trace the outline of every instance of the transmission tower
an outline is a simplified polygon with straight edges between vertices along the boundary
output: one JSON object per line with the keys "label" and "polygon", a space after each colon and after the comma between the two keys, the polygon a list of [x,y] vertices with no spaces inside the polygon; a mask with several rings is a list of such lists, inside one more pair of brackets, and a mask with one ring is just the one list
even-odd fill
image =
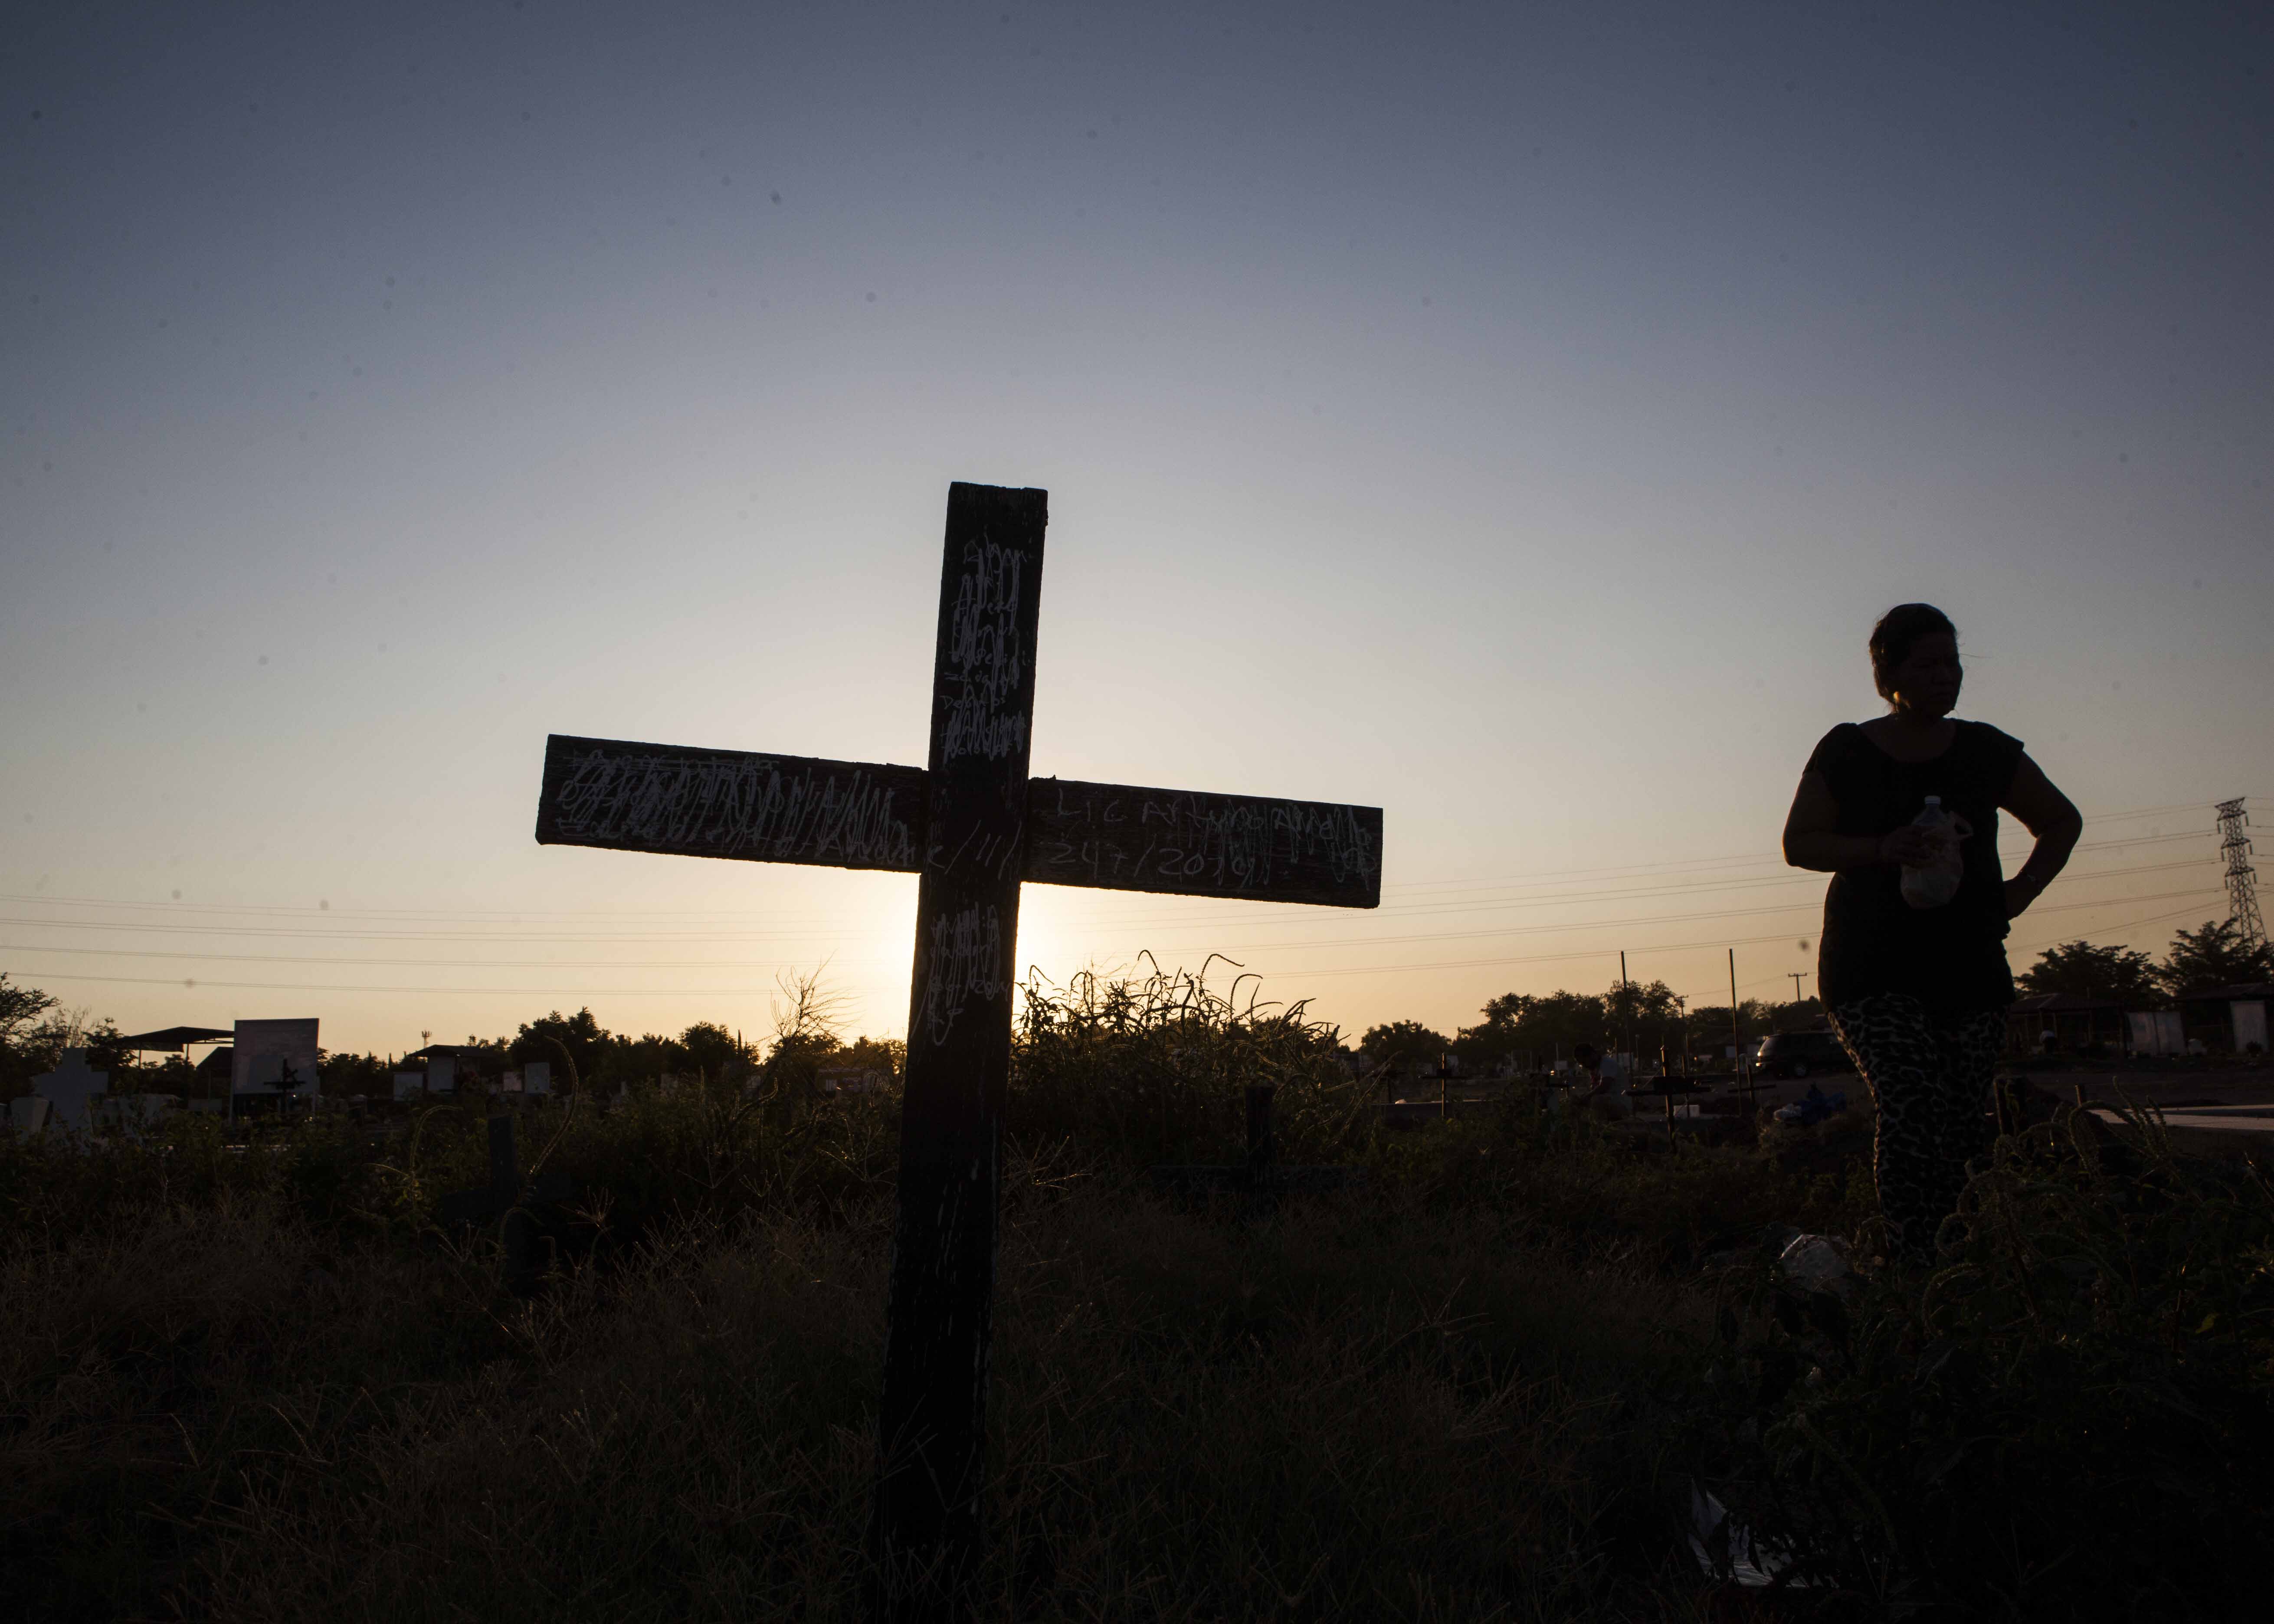
{"label": "transmission tower", "polygon": [[2230,901],[2229,922],[2240,935],[2246,946],[2257,948],[2266,944],[2265,929],[2255,891],[2255,871],[2248,861],[2253,845],[2244,831],[2249,822],[2242,796],[2217,804],[2222,855],[2226,859],[2225,883]]}

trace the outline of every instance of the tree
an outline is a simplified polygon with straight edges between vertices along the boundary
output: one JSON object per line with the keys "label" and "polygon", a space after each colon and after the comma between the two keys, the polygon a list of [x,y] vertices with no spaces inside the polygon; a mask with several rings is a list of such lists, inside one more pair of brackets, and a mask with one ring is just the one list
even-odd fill
{"label": "tree", "polygon": [[35,989],[9,985],[7,973],[0,971],[0,1048],[11,1047],[17,1041],[19,1030],[31,1021],[58,1004],[59,1001],[55,996]]}
{"label": "tree", "polygon": [[1816,1030],[1826,1025],[1826,1018],[1820,1000],[1813,995],[1796,1001],[1779,1002],[1770,1008],[1770,1021],[1773,1030],[1780,1033]]}
{"label": "tree", "polygon": [[1660,1049],[1681,1049],[1683,1018],[1679,1000],[1661,980],[1647,983],[1614,982],[1604,998],[1608,1036],[1615,1047],[1624,1049],[1630,1035],[1638,1056],[1653,1054]]}
{"label": "tree", "polygon": [[[1733,1026],[1730,1010],[1727,1005],[1701,1005],[1687,1011],[1686,1023],[1693,1051],[1706,1055],[1717,1054],[1732,1041]],[[1742,1000],[1738,1009],[1743,1043],[1749,1048],[1773,1030],[1771,1007],[1760,1000]]]}
{"label": "tree", "polygon": [[1453,1048],[1449,1039],[1417,1021],[1402,1020],[1368,1028],[1360,1040],[1360,1049],[1373,1064],[1405,1067],[1416,1064],[1434,1065],[1439,1056]]}
{"label": "tree", "polygon": [[882,1071],[895,1079],[901,1077],[905,1069],[906,1046],[903,1039],[863,1037],[857,1038],[837,1051],[831,1058],[834,1064],[848,1070]]}
{"label": "tree", "polygon": [[11,1042],[10,1062],[27,1079],[56,1068],[65,1049],[82,1046],[88,1024],[88,1011],[83,1007],[77,1009],[60,1007],[51,998],[42,1019],[34,1025],[19,1029]]}
{"label": "tree", "polygon": [[2198,931],[2178,931],[2157,977],[2173,996],[2243,983],[2274,980],[2274,952],[2266,944],[2248,945],[2232,922],[2206,921]]}
{"label": "tree", "polygon": [[134,1066],[134,1056],[123,1044],[124,1035],[112,1018],[105,1017],[82,1030],[78,1043],[87,1050],[86,1061],[90,1069],[108,1072],[122,1072]]}
{"label": "tree", "polygon": [[[554,1011],[535,1021],[523,1023],[508,1052],[511,1062],[517,1064],[534,1060],[556,1064],[561,1056],[554,1043],[566,1049],[579,1080],[597,1082],[611,1053],[622,1042],[601,1026],[587,1006],[570,1018]],[[558,1079],[556,1086],[565,1091],[571,1084],[570,1078]]]}
{"label": "tree", "polygon": [[9,984],[5,972],[0,972],[0,1095],[11,1096],[43,1067],[34,1066],[33,1034],[41,1029],[32,1025],[57,1006],[59,999],[40,989]]}
{"label": "tree", "polygon": [[343,1098],[358,1095],[385,1099],[391,1097],[394,1064],[376,1054],[338,1053],[321,1049],[318,1057],[322,1091],[327,1098]]}
{"label": "tree", "polygon": [[755,1067],[756,1056],[753,1048],[744,1044],[735,1034],[714,1022],[697,1022],[687,1028],[677,1041],[691,1063],[706,1079],[714,1083],[742,1082]]}
{"label": "tree", "polygon": [[2052,995],[2115,1001],[2135,1009],[2150,1008],[2160,1001],[2157,968],[2150,955],[2141,950],[2097,945],[2082,939],[2049,947],[2016,981],[2022,992],[2032,996]]}

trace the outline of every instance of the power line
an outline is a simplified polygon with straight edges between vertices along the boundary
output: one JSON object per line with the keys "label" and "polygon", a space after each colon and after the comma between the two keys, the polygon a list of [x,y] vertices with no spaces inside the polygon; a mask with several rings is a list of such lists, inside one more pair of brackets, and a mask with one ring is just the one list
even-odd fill
{"label": "power line", "polygon": [[[277,937],[305,940],[576,944],[860,941],[870,933],[857,930],[636,930],[577,933],[483,929],[471,930],[355,929],[300,928],[280,924],[237,925],[0,917],[0,923],[34,929],[147,933],[176,936]],[[1422,916],[1574,906],[1585,902],[1645,900],[1660,896],[1823,884],[1822,876],[1800,872],[1770,880],[1661,887],[1408,911]],[[1683,919],[1709,919],[1813,909],[1814,898],[1772,908],[1698,910],[1662,915],[1576,921],[1465,932],[1427,932],[1393,937],[1368,936],[1367,943],[1470,937],[1660,923]],[[1272,915],[1159,915],[1137,921],[1084,920],[1081,926],[1089,931],[1283,923]],[[2195,868],[2202,859],[2064,873],[2055,883],[2064,884]],[[1384,910],[1375,917],[1394,916],[1400,911]]]}
{"label": "power line", "polygon": [[459,994],[541,998],[642,997],[645,996],[739,998],[773,993],[772,986],[755,985],[728,989],[519,988],[516,987],[420,986],[375,984],[277,983],[211,980],[43,974],[41,980],[176,987],[194,990],[213,989],[308,993],[362,993],[422,996]]}
{"label": "power line", "polygon": [[[730,921],[759,918],[779,926],[791,922],[777,913],[760,910],[551,910],[530,908],[453,911],[313,908],[302,905],[215,904],[49,896],[38,893],[0,893],[0,903],[112,908],[172,913],[303,916],[321,913],[328,917],[517,923],[521,921],[598,920],[629,925],[645,921]],[[1449,888],[1454,895],[1485,898],[1496,891],[1611,882],[1624,875],[1653,885],[1601,892],[1601,898],[1736,885],[1807,883],[1811,875],[1788,875],[1749,882],[1714,878],[1687,882],[1674,880],[1663,870],[1700,872],[1725,867],[1785,868],[1782,858],[1773,853],[1756,852],[1694,859],[1671,859],[1645,863],[1530,872],[1488,881],[1458,877],[1385,883],[1384,893],[1406,894]],[[2197,839],[2198,831],[2088,841],[2075,848],[2078,852]],[[2089,814],[2086,821],[2096,825],[2195,808],[2200,803],[2188,802]],[[1156,915],[1108,916],[1110,922],[1150,923]],[[1425,912],[1427,898],[1418,898],[1398,912]],[[1477,901],[1465,906],[1471,910],[1505,905]],[[1178,914],[1175,922],[1216,922]],[[1544,895],[1533,901],[1549,906],[1560,898]],[[1582,893],[1566,893],[1563,899],[1582,900]]]}
{"label": "power line", "polygon": [[[463,993],[544,998],[584,998],[610,996],[741,997],[764,989],[712,989],[671,988],[653,989],[416,987],[378,984],[273,983],[34,972],[46,981],[277,991],[412,994]],[[1474,968],[1494,968],[1617,958],[1622,949],[1606,948],[1568,952],[1397,965],[1372,965],[1273,972],[1306,980]],[[1787,932],[1739,938],[1651,945],[1623,950],[1633,955],[1703,951],[1791,939]],[[2086,933],[2087,937],[2116,935],[2147,925],[2189,916],[2195,910],[2185,907]],[[2120,906],[2126,900],[2077,904],[2031,910],[2033,914],[2076,908]],[[1772,975],[1743,983],[1749,989],[1779,978]],[[2214,889],[2172,895],[2213,896]],[[2034,951],[2044,944],[2033,944],[2019,951]]]}
{"label": "power line", "polygon": [[[1696,910],[1657,915],[1513,925],[1487,929],[1213,944],[1215,951],[1316,951],[1354,946],[1374,947],[1436,941],[1487,940],[1521,936],[1622,929],[1639,926],[1814,913],[1818,904],[1812,900],[1759,908]],[[459,944],[493,940],[525,947],[546,943],[742,942],[760,938],[721,935],[684,936],[540,936],[401,932],[312,931],[264,927],[150,926],[113,921],[49,921],[0,919],[0,922],[73,930],[344,941],[437,942]],[[240,956],[222,954],[169,954],[159,950],[108,949],[10,944],[0,947],[9,952],[64,952],[140,958],[172,957],[222,960]],[[2110,906],[2205,893],[2201,887],[2146,896],[2048,905],[2038,912]],[[597,967],[640,968],[727,967],[721,960],[608,960],[590,962]],[[2092,874],[2066,876],[2055,883],[2081,882],[2197,866],[2190,863],[2143,865]],[[452,961],[437,959],[305,959],[297,955],[272,962],[394,963],[447,967]],[[865,932],[831,937],[789,937],[793,940],[865,941]],[[469,967],[508,967],[501,960],[474,960]],[[573,968],[579,960],[550,960],[542,964]],[[240,961],[263,961],[256,956],[245,956]],[[1196,921],[1178,921],[1187,929]]]}

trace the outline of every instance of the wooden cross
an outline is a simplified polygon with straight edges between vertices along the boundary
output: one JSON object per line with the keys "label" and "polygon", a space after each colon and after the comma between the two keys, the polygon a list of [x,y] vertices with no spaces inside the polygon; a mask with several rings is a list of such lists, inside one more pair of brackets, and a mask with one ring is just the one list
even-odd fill
{"label": "wooden cross", "polygon": [[923,1616],[952,1607],[978,1552],[984,1404],[997,1244],[998,1126],[1011,1049],[1015,937],[1022,882],[1356,907],[1379,905],[1381,809],[1028,777],[1047,492],[953,483],[948,496],[927,769],[555,736],[548,741],[537,830],[539,843],[909,872],[919,876],[898,1194],[871,1541],[884,1609],[898,1616]]}
{"label": "wooden cross", "polygon": [[572,1192],[568,1179],[557,1168],[540,1171],[533,1180],[524,1182],[516,1141],[515,1119],[502,1109],[487,1119],[490,1178],[486,1187],[443,1194],[437,1206],[437,1223],[446,1229],[458,1229],[499,1220],[503,1283],[516,1297],[534,1296],[538,1282],[538,1242],[542,1226],[538,1209],[550,1209],[568,1201]]}

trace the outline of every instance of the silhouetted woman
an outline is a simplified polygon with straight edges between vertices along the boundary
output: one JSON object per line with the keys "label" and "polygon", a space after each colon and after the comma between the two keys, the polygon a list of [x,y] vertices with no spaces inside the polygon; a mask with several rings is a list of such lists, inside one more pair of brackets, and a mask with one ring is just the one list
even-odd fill
{"label": "silhouetted woman", "polygon": [[[2004,949],[2008,921],[2025,910],[2064,866],[2082,827],[2080,814],[2012,737],[1985,724],[1952,718],[1962,678],[1954,626],[1940,611],[1922,603],[1892,608],[1874,628],[1868,643],[1875,683],[1889,714],[1834,728],[1818,743],[1803,772],[1783,832],[1784,856],[1792,866],[1834,872],[1826,896],[1817,977],[1829,1020],[1871,1090],[1878,1114],[1874,1167],[1882,1215],[1896,1255],[1918,1262],[1931,1258],[1936,1232],[1963,1190],[1965,1162],[1984,1147],[1986,1099],[2014,990]],[[1934,839],[1912,823],[1931,794],[1969,830],[1960,845],[1963,872],[1954,897],[1939,907],[1913,907],[1901,893],[1901,866],[1928,867],[1937,855]],[[2018,874],[2004,878],[1996,848],[1999,809],[2012,812],[2037,839]]]}

